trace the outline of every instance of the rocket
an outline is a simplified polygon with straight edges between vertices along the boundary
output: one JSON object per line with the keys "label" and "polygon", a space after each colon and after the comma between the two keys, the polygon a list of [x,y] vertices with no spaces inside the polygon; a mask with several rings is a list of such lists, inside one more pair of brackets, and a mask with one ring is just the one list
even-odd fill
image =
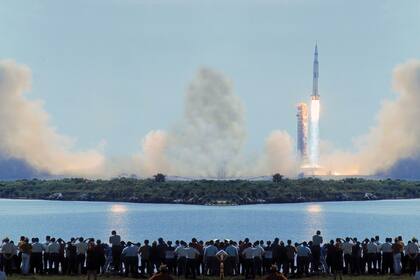
{"label": "rocket", "polygon": [[319,71],[318,54],[317,43],[315,46],[314,58],[313,67],[313,87],[311,97],[312,100],[319,100],[320,96],[318,92],[318,85]]}

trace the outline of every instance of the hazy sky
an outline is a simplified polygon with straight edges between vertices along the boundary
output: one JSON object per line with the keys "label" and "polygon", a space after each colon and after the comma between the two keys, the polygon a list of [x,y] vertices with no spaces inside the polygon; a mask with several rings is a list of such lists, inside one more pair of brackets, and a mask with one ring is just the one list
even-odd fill
{"label": "hazy sky", "polygon": [[349,147],[354,137],[365,133],[374,122],[376,113],[383,99],[392,97],[391,76],[394,66],[411,58],[420,58],[420,1],[340,1],[294,0],[264,1],[172,0],[164,1],[120,0],[40,1],[0,0],[0,57],[14,59],[29,66],[33,73],[33,89],[27,96],[31,99],[41,99],[57,131],[77,139],[76,147],[89,148],[106,139],[106,153],[110,155],[128,155],[138,151],[141,138],[153,129],[169,129],[181,118],[185,88],[202,65],[222,72],[234,81],[235,91],[245,104],[248,138],[247,151],[252,154],[262,149],[265,137],[274,129],[284,129],[294,136],[296,128],[295,105],[300,101],[308,101],[311,88],[313,49],[316,40],[319,47],[321,111],[321,138],[344,148]]}

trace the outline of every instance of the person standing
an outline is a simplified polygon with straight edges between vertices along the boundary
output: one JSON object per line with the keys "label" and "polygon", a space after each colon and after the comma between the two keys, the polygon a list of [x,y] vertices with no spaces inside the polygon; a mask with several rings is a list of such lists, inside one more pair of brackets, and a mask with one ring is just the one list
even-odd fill
{"label": "person standing", "polygon": [[377,247],[377,251],[375,260],[376,264],[375,265],[376,271],[377,273],[381,273],[382,271],[382,260],[381,247],[382,243],[380,242],[380,238],[379,236],[375,236],[375,243]]}
{"label": "person standing", "polygon": [[186,248],[185,249],[186,260],[185,278],[188,278],[190,273],[192,274],[192,279],[196,279],[196,262],[200,254],[198,250],[194,248],[192,243],[189,243],[188,247]]}
{"label": "person standing", "polygon": [[367,256],[368,272],[369,274],[373,274],[376,273],[376,265],[377,247],[376,243],[374,238],[371,238],[370,242],[367,243]]}
{"label": "person standing", "polygon": [[151,262],[150,257],[151,259],[151,247],[149,244],[149,240],[144,240],[144,245],[139,248],[139,252],[141,257],[141,271],[142,275],[145,275],[146,272],[150,277],[153,274]]}
{"label": "person standing", "polygon": [[318,230],[314,236],[312,238],[312,254],[313,266],[314,266],[313,270],[316,272],[320,271],[319,270],[320,260],[320,252],[321,246],[323,242],[323,238],[321,235],[321,231]]}
{"label": "person standing", "polygon": [[138,271],[138,252],[139,248],[131,242],[129,242],[131,241],[127,242],[127,246],[123,249],[122,254],[122,259],[124,263],[125,271],[125,275],[127,278],[131,272],[132,277],[137,277]]}
{"label": "person standing", "polygon": [[343,276],[342,277],[343,271],[343,251],[341,245],[341,239],[337,238],[334,247],[333,259],[332,266],[332,271],[334,276],[334,280],[337,280],[338,277],[341,280],[342,280]]}
{"label": "person standing", "polygon": [[78,272],[82,274],[85,274],[86,272],[85,262],[86,258],[86,254],[88,246],[83,237],[80,237],[75,245],[76,249],[77,257],[77,262]]}
{"label": "person standing", "polygon": [[47,235],[45,238],[45,242],[43,244],[43,252],[44,250],[43,259],[43,269],[44,273],[50,272],[49,271],[49,257],[48,246],[50,242],[51,238],[51,237]]}
{"label": "person standing", "polygon": [[286,250],[287,258],[287,262],[285,268],[283,269],[283,273],[287,275],[292,274],[294,274],[295,270],[295,259],[296,253],[297,251],[295,245],[294,247],[291,240],[287,240]]}
{"label": "person standing", "polygon": [[21,266],[21,271],[23,275],[29,275],[30,267],[30,259],[32,247],[30,243],[29,245],[29,239],[27,238],[23,238],[25,239],[20,241],[22,242],[19,242],[19,251],[21,255],[21,261],[22,259]]}
{"label": "person standing", "polygon": [[14,245],[10,242],[9,238],[6,237],[3,241],[1,248],[1,254],[3,261],[4,271],[7,276],[8,276],[12,275],[13,261],[13,257]]}
{"label": "person standing", "polygon": [[174,273],[176,270],[176,262],[175,249],[172,245],[172,241],[168,240],[170,241],[167,241],[167,246],[165,252],[165,264],[169,273]]}
{"label": "person standing", "polygon": [[208,242],[206,247],[204,248],[203,257],[204,264],[205,270],[203,273],[207,273],[207,271],[209,271],[209,275],[212,276],[216,276],[217,266],[218,262],[216,256],[218,249],[214,244],[214,240],[212,240]]}
{"label": "person standing", "polygon": [[394,273],[393,272],[393,255],[392,242],[392,238],[386,238],[385,241],[385,243],[381,244],[380,249],[382,253],[383,257],[382,264],[382,274]]}
{"label": "person standing", "polygon": [[227,276],[233,276],[237,272],[236,268],[239,262],[239,257],[238,248],[234,245],[234,241],[230,240],[228,245],[225,249],[225,250],[228,255],[225,262],[225,271]]}
{"label": "person standing", "polygon": [[49,264],[49,273],[52,274],[58,274],[59,272],[59,259],[60,245],[56,240],[55,238],[51,238],[50,241],[50,242],[47,248],[49,256],[48,258]]}
{"label": "person standing", "polygon": [[96,254],[95,248],[95,244],[93,240],[89,240],[87,244],[86,257],[86,266],[87,280],[96,280],[97,278],[97,267],[99,266],[98,261]]}
{"label": "person standing", "polygon": [[262,239],[259,243],[259,241],[256,241],[254,244],[254,259],[255,273],[259,275],[261,278],[262,274],[262,268],[263,260],[264,250],[262,246],[264,243]]}
{"label": "person standing", "polygon": [[343,269],[344,274],[350,274],[352,269],[351,266],[351,256],[353,244],[350,238],[348,237],[347,236],[345,240],[341,245],[343,251],[344,259],[344,271]]}
{"label": "person standing", "polygon": [[183,274],[185,273],[186,257],[186,245],[185,241],[180,240],[179,244],[175,249],[175,253],[177,257],[177,275],[178,277]]}
{"label": "person standing", "polygon": [[308,268],[309,263],[309,259],[311,255],[311,251],[306,241],[303,242],[303,243],[298,246],[297,247],[297,259],[298,273],[301,277],[303,274],[308,275],[309,271],[309,266]]}
{"label": "person standing", "polygon": [[39,238],[32,238],[32,242],[31,247],[32,245],[31,264],[31,272],[35,274],[43,274],[43,270],[42,257],[43,248],[42,244],[39,243]]}
{"label": "person standing", "polygon": [[[244,269],[245,273],[245,279],[253,279],[255,278],[255,274],[254,255],[254,248],[253,248],[251,243],[249,242],[248,241],[245,245],[245,247],[242,252]],[[251,278],[250,276],[251,274]]]}
{"label": "person standing", "polygon": [[410,276],[414,276],[417,270],[418,261],[419,257],[419,247],[416,239],[414,238],[407,244],[406,249],[406,254],[408,258],[408,271],[410,275]]}
{"label": "person standing", "polygon": [[402,266],[401,265],[401,258],[404,247],[403,243],[397,238],[395,238],[394,243],[392,246],[393,254],[393,258],[394,272],[396,275],[400,275],[401,273]]}
{"label": "person standing", "polygon": [[109,238],[109,242],[111,247],[112,253],[112,264],[113,266],[115,271],[120,271],[121,257],[122,250],[121,243],[121,238],[114,229],[111,233],[111,235]]}

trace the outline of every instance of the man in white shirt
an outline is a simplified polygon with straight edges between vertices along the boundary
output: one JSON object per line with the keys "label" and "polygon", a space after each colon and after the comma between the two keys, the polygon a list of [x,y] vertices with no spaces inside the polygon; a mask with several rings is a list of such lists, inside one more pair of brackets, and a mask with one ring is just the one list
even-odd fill
{"label": "man in white shirt", "polygon": [[367,244],[367,258],[368,272],[369,274],[373,274],[375,271],[375,263],[377,250],[377,246],[374,238],[371,238],[370,242],[368,243]]}
{"label": "man in white shirt", "polygon": [[5,238],[3,241],[1,249],[1,252],[3,261],[4,271],[6,275],[11,275],[12,271],[13,258],[14,246],[10,241],[9,238]]}
{"label": "man in white shirt", "polygon": [[348,236],[342,244],[341,242],[341,249],[343,250],[344,258],[344,274],[350,274],[351,272],[351,266],[350,268],[351,262],[351,257],[353,245],[353,243],[349,237]]}
{"label": "man in white shirt", "polygon": [[138,262],[139,264],[138,256],[138,252],[139,248],[131,242],[129,242],[131,241],[127,242],[127,246],[122,250],[122,254],[121,255],[124,263],[125,269],[125,276],[128,277],[130,272],[132,276],[132,277],[136,278],[138,273]]}
{"label": "man in white shirt", "polygon": [[0,280],[7,280],[7,278],[5,272],[4,273],[1,269],[3,268],[0,267]]}
{"label": "man in white shirt", "polygon": [[58,274],[59,255],[60,249],[60,245],[56,240],[55,238],[51,238],[49,245],[47,246],[47,250],[49,253],[49,272],[53,274]]}
{"label": "man in white shirt", "polygon": [[85,273],[86,269],[85,268],[85,264],[86,254],[88,246],[83,237],[80,237],[77,243],[75,243],[76,250],[77,256],[77,263],[79,271],[79,273]]}
{"label": "man in white shirt", "polygon": [[216,276],[217,266],[218,262],[216,256],[218,249],[214,244],[214,243],[213,239],[207,243],[207,245],[204,249],[203,259],[206,270],[209,270],[211,276]]}
{"label": "man in white shirt", "polygon": [[259,241],[256,241],[254,244],[254,261],[255,271],[261,278],[262,274],[262,259],[265,251],[264,250],[262,246],[264,243],[262,239],[259,243]]}
{"label": "man in white shirt", "polygon": [[42,255],[44,247],[43,246],[40,242],[39,244],[39,239],[37,238],[32,238],[32,242],[31,247],[32,245],[31,264],[32,270],[37,274],[42,274],[43,272]]}
{"label": "man in white shirt", "polygon": [[245,244],[245,249],[243,249],[242,254],[244,261],[243,259],[243,264],[245,272],[245,279],[248,279],[250,274],[254,280],[255,276],[254,256],[254,253],[255,251],[250,242],[249,242]]}
{"label": "man in white shirt", "polygon": [[183,274],[185,273],[186,255],[186,243],[183,241],[181,241],[178,247],[175,248],[175,254],[177,257],[178,277]]}
{"label": "man in white shirt", "polygon": [[386,238],[384,243],[381,244],[380,249],[381,250],[383,255],[382,268],[382,273],[385,274],[391,273],[393,269],[393,255],[392,242],[392,238]]}
{"label": "man in white shirt", "polygon": [[185,278],[189,278],[188,277],[191,272],[192,275],[192,279],[196,279],[196,272],[197,262],[198,258],[200,255],[199,251],[193,247],[193,243],[189,243],[188,247],[187,247],[184,249],[186,257],[186,266],[185,264],[186,269],[185,274]]}
{"label": "man in white shirt", "polygon": [[303,243],[298,246],[297,245],[296,251],[297,249],[297,261],[298,271],[298,275],[301,276],[304,274],[308,275],[309,271],[309,259],[311,255],[311,251],[306,241],[303,242]]}

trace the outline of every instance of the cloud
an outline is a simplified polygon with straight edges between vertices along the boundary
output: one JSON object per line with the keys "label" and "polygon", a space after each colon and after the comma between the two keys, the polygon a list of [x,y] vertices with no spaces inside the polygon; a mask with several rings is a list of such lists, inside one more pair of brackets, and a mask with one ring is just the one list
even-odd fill
{"label": "cloud", "polygon": [[31,70],[26,66],[20,65],[10,60],[0,61],[0,152],[3,157],[23,160],[32,167],[40,171],[56,175],[88,175],[93,173],[104,163],[104,158],[97,150],[81,151],[72,151],[73,141],[69,138],[58,133],[50,124],[48,114],[44,111],[41,101],[33,101],[26,98],[24,93],[30,90],[31,86]]}

